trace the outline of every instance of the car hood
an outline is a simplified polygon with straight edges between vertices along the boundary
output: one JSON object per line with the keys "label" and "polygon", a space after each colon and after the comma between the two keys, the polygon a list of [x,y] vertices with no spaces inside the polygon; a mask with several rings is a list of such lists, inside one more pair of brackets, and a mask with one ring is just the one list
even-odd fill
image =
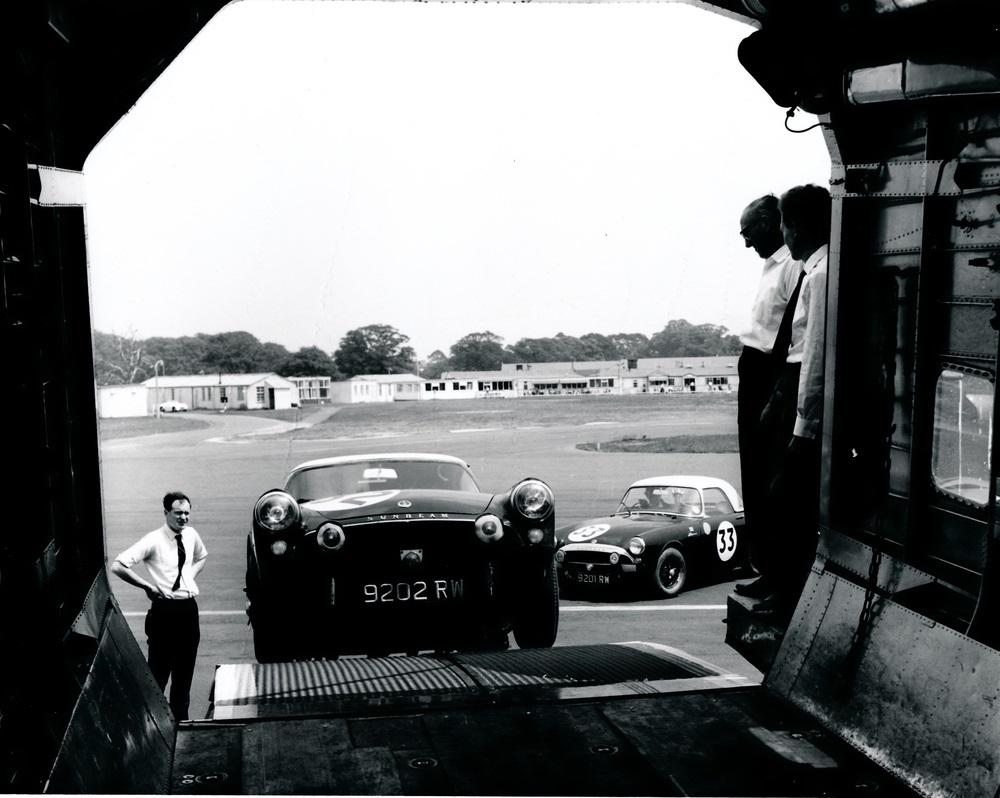
{"label": "car hood", "polygon": [[686,536],[691,531],[702,531],[703,519],[681,516],[675,517],[664,515],[641,514],[635,513],[630,515],[603,516],[563,527],[557,531],[557,538],[562,544],[585,543],[597,543],[622,546],[633,537],[646,537],[666,532],[675,531]]}
{"label": "car hood", "polygon": [[302,511],[314,513],[330,520],[340,520],[383,515],[418,516],[422,514],[448,514],[476,516],[486,511],[494,497],[492,494],[444,490],[384,490],[306,501],[301,503]]}

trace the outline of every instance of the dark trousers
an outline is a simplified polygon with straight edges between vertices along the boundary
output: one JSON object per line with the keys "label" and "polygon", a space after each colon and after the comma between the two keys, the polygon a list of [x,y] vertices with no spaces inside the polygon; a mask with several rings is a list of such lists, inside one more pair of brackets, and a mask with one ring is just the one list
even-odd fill
{"label": "dark trousers", "polygon": [[760,529],[766,516],[768,481],[767,477],[769,442],[763,437],[760,420],[761,414],[772,394],[778,374],[779,366],[772,355],[750,347],[744,347],[738,362],[738,438],[740,454],[741,482],[745,516],[745,534],[749,543],[751,562],[762,575],[769,570],[765,557],[765,551],[759,539],[762,533]]}
{"label": "dark trousers", "polygon": [[200,638],[199,614],[196,599],[183,600],[158,599],[153,601],[145,620],[148,649],[148,664],[159,687],[165,692],[168,680],[170,684],[169,704],[176,720],[187,720],[189,716],[190,691]]}
{"label": "dark trousers", "polygon": [[764,472],[766,480],[766,504],[769,509],[767,525],[762,536],[768,573],[780,594],[790,601],[796,601],[806,579],[815,554],[819,514],[820,440],[799,440],[794,453],[788,448],[793,436],[798,394],[799,364],[785,364],[778,376],[761,429],[767,452]]}

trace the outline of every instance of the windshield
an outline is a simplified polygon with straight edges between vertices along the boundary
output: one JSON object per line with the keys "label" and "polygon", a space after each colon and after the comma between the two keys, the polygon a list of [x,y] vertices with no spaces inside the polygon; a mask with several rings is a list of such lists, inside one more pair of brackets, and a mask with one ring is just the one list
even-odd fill
{"label": "windshield", "polygon": [[702,514],[702,504],[699,491],[695,488],[675,486],[630,487],[625,494],[618,509],[617,513],[660,513],[678,515],[697,516]]}
{"label": "windshield", "polygon": [[300,502],[372,491],[395,489],[428,489],[479,492],[479,488],[470,472],[459,464],[428,461],[365,461],[316,467],[295,473],[289,478],[285,489]]}

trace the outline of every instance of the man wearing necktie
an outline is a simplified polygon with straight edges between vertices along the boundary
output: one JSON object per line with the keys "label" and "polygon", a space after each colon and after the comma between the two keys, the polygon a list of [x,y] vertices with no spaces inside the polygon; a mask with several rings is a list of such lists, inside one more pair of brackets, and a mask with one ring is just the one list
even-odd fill
{"label": "man wearing necktie", "polygon": [[[145,623],[147,638],[149,668],[163,692],[170,680],[169,704],[176,720],[187,720],[191,685],[200,637],[196,578],[206,563],[207,551],[197,531],[189,525],[191,502],[185,494],[174,491],[166,494],[163,499],[165,524],[148,533],[114,559],[111,570],[116,576],[145,591],[151,602]],[[133,567],[141,562],[145,565],[149,580],[143,578]]]}
{"label": "man wearing necktie", "polygon": [[768,470],[770,507],[788,521],[768,531],[769,559],[778,564],[773,592],[756,605],[753,612],[790,618],[815,555],[819,517],[820,441],[824,390],[827,266],[830,236],[831,199],[828,190],[813,184],[792,188],[780,198],[781,223],[784,240],[792,256],[803,265],[799,292],[791,319],[790,340],[785,363],[760,421],[770,444],[771,461]]}
{"label": "man wearing necktie", "polygon": [[762,437],[760,421],[761,413],[771,396],[776,380],[784,365],[790,340],[791,318],[798,292],[797,281],[802,266],[791,255],[783,240],[778,197],[767,195],[754,200],[746,207],[740,217],[740,234],[747,248],[753,249],[764,262],[752,308],[750,327],[740,336],[744,346],[738,362],[738,427],[742,492],[744,504],[746,538],[749,544],[751,561],[761,576],[754,582],[735,585],[735,593],[755,598],[763,598],[772,592],[774,587],[773,564],[767,558],[769,551],[765,541],[768,506],[767,483],[768,441]]}

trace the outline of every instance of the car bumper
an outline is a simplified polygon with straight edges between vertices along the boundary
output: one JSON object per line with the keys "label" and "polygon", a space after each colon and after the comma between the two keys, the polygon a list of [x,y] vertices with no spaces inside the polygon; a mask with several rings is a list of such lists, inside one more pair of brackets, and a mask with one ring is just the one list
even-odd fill
{"label": "car bumper", "polygon": [[561,585],[600,588],[611,588],[634,581],[638,568],[637,563],[625,549],[615,546],[600,544],[569,544],[561,549],[561,560],[556,561]]}

